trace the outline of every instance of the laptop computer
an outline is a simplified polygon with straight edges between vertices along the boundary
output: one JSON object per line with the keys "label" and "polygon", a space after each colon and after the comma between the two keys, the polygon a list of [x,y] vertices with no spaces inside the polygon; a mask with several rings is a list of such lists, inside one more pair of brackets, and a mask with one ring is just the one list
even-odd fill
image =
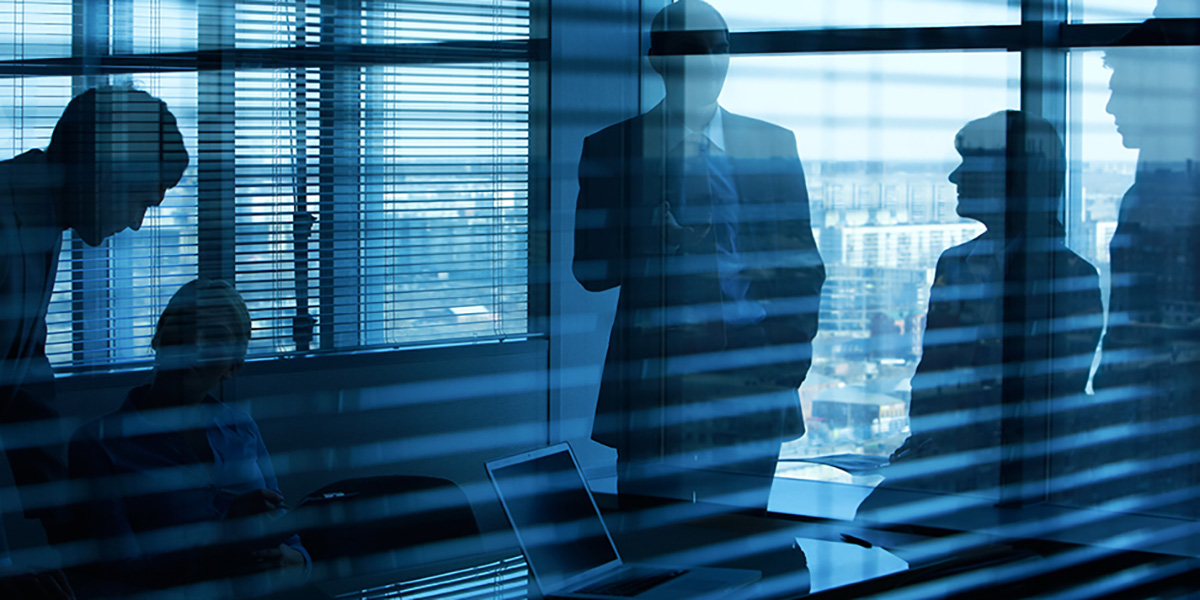
{"label": "laptop computer", "polygon": [[761,578],[761,572],[751,570],[633,564],[623,562],[587,485],[570,446],[563,443],[487,463],[487,471],[516,535],[534,579],[544,597],[602,599],[633,598],[643,600],[720,597]]}

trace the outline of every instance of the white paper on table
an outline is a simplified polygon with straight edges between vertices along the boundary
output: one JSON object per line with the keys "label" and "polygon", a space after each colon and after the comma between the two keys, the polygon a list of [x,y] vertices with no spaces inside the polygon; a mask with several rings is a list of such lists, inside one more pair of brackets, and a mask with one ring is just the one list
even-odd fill
{"label": "white paper on table", "polygon": [[907,570],[909,566],[907,562],[881,548],[867,548],[844,542],[837,542],[796,537],[795,541],[805,555],[811,579],[811,593],[855,583]]}

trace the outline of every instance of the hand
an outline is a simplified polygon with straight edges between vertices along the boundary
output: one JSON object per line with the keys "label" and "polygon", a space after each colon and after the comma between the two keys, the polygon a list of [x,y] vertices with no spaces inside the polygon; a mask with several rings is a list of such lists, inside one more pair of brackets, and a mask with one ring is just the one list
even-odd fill
{"label": "hand", "polygon": [[55,570],[46,572],[19,572],[14,574],[0,573],[0,597],[21,600],[40,600],[44,599],[59,600],[74,600],[76,597],[65,576],[61,571]]}
{"label": "hand", "polygon": [[274,548],[253,552],[251,555],[253,562],[251,567],[252,571],[260,573],[265,577],[269,588],[277,590],[290,588],[304,584],[307,576],[304,557],[299,551],[284,543]]}
{"label": "hand", "polygon": [[298,567],[302,569],[305,565],[304,555],[284,542],[275,547],[250,553],[254,560],[254,571],[268,571],[286,569]]}
{"label": "hand", "polygon": [[262,488],[236,496],[232,501],[229,509],[226,514],[226,519],[233,519],[257,515],[272,512],[285,507],[283,496],[271,490]]}
{"label": "hand", "polygon": [[673,251],[677,250],[687,253],[695,251],[700,242],[704,240],[712,230],[711,217],[704,223],[685,227],[680,224],[671,211],[669,202],[663,202],[660,208],[655,211],[654,220],[656,224],[662,224],[665,229],[666,242],[669,249]]}

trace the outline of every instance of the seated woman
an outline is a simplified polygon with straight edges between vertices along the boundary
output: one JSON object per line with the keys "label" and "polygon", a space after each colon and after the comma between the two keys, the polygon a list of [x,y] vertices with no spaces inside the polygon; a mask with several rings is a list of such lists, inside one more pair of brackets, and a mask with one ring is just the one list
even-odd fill
{"label": "seated woman", "polygon": [[70,444],[69,469],[73,479],[87,481],[88,499],[77,507],[76,520],[86,552],[96,557],[76,588],[83,596],[125,595],[135,590],[187,586],[188,597],[257,591],[304,581],[311,562],[297,535],[260,536],[284,506],[271,462],[255,421],[245,412],[215,399],[210,393],[238,372],[243,363],[251,333],[250,315],[240,295],[227,282],[199,279],[186,284],[173,297],[160,318],[151,344],[156,353],[153,383],[133,389],[118,410],[77,430]]}

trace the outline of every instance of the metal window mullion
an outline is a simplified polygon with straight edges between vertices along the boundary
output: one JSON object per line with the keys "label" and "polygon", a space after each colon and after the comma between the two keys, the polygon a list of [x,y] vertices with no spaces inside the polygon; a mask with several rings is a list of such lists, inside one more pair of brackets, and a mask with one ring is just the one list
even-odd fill
{"label": "metal window mullion", "polygon": [[197,66],[203,68],[198,75],[197,91],[198,147],[194,155],[197,167],[198,270],[200,277],[235,281],[235,184],[235,152],[234,135],[236,128],[235,73],[229,61],[234,45],[235,14],[223,0],[199,0],[197,11],[206,24],[199,30],[198,43],[204,57]]}
{"label": "metal window mullion", "polygon": [[[95,273],[84,275],[82,267],[88,260],[98,260],[107,251],[103,248],[91,249],[74,234],[68,237],[71,271],[71,284],[70,288],[72,340],[71,362],[78,364],[87,360],[89,354],[104,349],[97,346],[104,343],[95,333],[98,328],[86,326],[89,322],[110,319],[105,300],[106,285],[99,288],[92,280]],[[72,58],[79,60],[80,70],[72,79],[72,97],[104,83],[104,78],[98,66],[110,52],[110,8],[108,0],[75,0],[72,5]],[[104,281],[111,276],[106,263]]]}
{"label": "metal window mullion", "polygon": [[[1005,327],[1002,342],[1003,367],[1001,421],[1000,505],[1018,507],[1044,502],[1048,495],[1050,428],[1050,411],[1046,409],[1057,391],[1049,389],[1053,376],[1029,376],[1032,372],[1052,359],[1051,335],[1028,336],[1033,319],[1053,314],[1053,293],[1036,294],[1036,282],[1054,282],[1053,260],[1035,260],[1034,240],[1026,235],[1024,251],[1016,254],[1016,268],[1006,269],[1002,313]],[[1066,100],[1067,59],[1060,40],[1067,13],[1067,0],[1022,0],[1022,27],[1024,38],[1021,48],[1021,110],[1031,116],[1049,120],[1061,137],[1066,130],[1067,107]],[[1016,150],[1026,143],[1026,131],[1009,135],[1007,146],[1010,161],[1019,162],[1006,166],[1010,172],[1033,172],[1033,157],[1018,157]],[[1052,224],[1018,223],[1016,219],[1056,218],[1052,215],[1008,211],[1006,215],[1006,228],[1024,227],[1026,231],[1052,231]],[[1029,199],[1036,189],[1008,189],[1009,201]],[[1030,185],[1035,185],[1027,178],[1021,178]]]}
{"label": "metal window mullion", "polygon": [[[352,289],[361,290],[361,274],[358,257],[362,225],[359,219],[360,195],[360,162],[359,125],[361,117],[360,71],[362,67],[343,65],[336,61],[319,63],[320,129],[333,143],[321,143],[318,150],[319,196],[318,214],[319,282],[318,318],[320,350],[358,347],[360,342],[361,318],[358,306],[349,311],[337,299],[348,280]],[[362,3],[358,0],[336,0],[322,3],[320,7],[320,43],[327,46],[362,42]]]}
{"label": "metal window mullion", "polygon": [[[546,44],[532,43],[527,61],[529,82],[528,121],[529,151],[526,175],[528,201],[526,215],[527,223],[526,332],[552,335],[552,328],[558,326],[550,312],[554,303],[554,292],[550,283],[554,269],[554,219],[552,215],[552,187],[551,108],[550,63]],[[561,423],[564,381],[560,362],[547,344],[547,363],[550,367],[546,373],[547,397],[547,444],[564,440]],[[531,0],[530,5],[530,37],[534,40],[549,40],[552,25],[549,0]]]}

